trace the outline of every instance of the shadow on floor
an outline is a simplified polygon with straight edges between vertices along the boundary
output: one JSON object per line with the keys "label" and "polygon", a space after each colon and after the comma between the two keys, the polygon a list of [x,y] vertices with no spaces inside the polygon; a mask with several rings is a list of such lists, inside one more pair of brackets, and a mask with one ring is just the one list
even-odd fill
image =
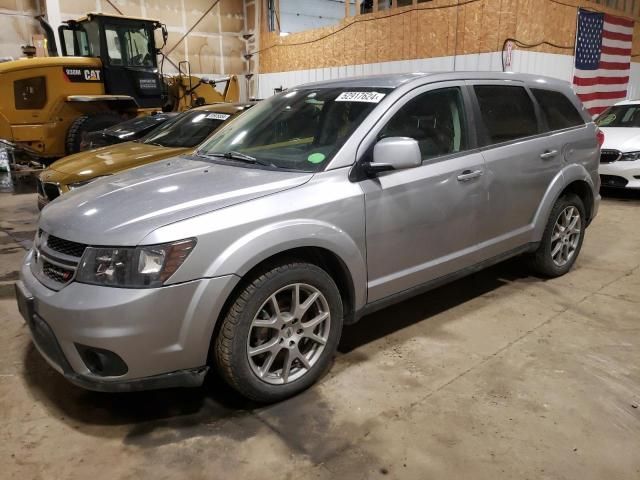
{"label": "shadow on floor", "polygon": [[[310,406],[324,403],[318,390],[313,388],[296,397],[276,405],[265,407],[246,400],[229,387],[214,374],[210,374],[204,386],[196,389],[179,389],[116,394],[95,393],[75,387],[47,365],[33,345],[29,344],[24,357],[24,379],[34,398],[41,403],[55,416],[90,435],[124,437],[124,442],[141,446],[155,446],[170,443],[194,436],[214,433],[236,438],[255,435],[255,430],[268,424],[277,427],[281,416],[289,418],[293,415],[300,418],[300,437],[304,439],[308,432],[304,419],[316,414],[308,411]],[[496,289],[514,279],[523,278],[521,262],[517,258],[365,317],[357,324],[346,327],[339,349],[347,363],[366,361],[368,356],[358,353],[358,348],[380,338],[417,323],[433,321],[433,316]],[[254,414],[256,409],[260,411],[261,421]]]}

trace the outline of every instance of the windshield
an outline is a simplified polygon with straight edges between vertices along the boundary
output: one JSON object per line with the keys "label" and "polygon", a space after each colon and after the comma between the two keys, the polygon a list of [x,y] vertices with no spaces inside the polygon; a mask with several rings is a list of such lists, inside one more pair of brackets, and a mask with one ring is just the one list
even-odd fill
{"label": "windshield", "polygon": [[197,146],[203,141],[224,122],[232,116],[230,114],[199,110],[194,110],[181,114],[166,122],[161,126],[153,131],[142,140],[142,143],[170,147],[188,148]]}
{"label": "windshield", "polygon": [[596,124],[601,127],[640,127],[640,104],[635,105],[625,105],[613,106],[608,109],[599,116],[596,121]]}
{"label": "windshield", "polygon": [[[320,88],[295,90],[278,95],[262,102],[232,123],[215,134],[197,152],[201,155],[224,155],[230,152],[243,154],[252,157],[257,164],[302,171],[319,171],[325,167],[357,127],[390,90],[363,88]],[[227,155],[227,162],[235,161]]]}
{"label": "windshield", "polygon": [[167,121],[175,115],[162,113],[164,114],[148,115],[134,118],[120,123],[112,127],[107,128],[104,132],[109,135],[124,139],[131,138],[136,138],[140,136],[139,134],[147,132]]}

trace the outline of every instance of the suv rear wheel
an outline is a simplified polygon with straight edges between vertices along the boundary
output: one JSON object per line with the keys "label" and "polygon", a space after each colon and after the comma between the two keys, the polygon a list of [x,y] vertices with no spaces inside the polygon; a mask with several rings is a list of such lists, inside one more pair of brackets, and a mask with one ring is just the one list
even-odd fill
{"label": "suv rear wheel", "polygon": [[585,207],[582,201],[577,195],[570,193],[564,195],[557,200],[550,214],[540,245],[532,256],[531,263],[534,270],[541,275],[548,277],[557,277],[563,275],[569,271],[575,262],[581,249],[586,227]]}
{"label": "suv rear wheel", "polygon": [[326,272],[316,265],[300,262],[292,262],[273,267],[250,278],[246,286],[239,292],[228,311],[213,345],[216,363],[223,378],[234,388],[247,397],[260,402],[274,402],[291,396],[309,387],[327,370],[335,353],[341,335],[343,316],[342,301],[336,284]]}

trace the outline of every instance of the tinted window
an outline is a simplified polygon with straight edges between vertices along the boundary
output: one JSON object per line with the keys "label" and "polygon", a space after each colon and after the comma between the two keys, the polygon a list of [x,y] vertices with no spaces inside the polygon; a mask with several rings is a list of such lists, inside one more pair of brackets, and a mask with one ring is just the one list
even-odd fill
{"label": "tinted window", "polygon": [[466,143],[466,134],[462,96],[459,88],[448,88],[424,93],[406,103],[392,118],[379,134],[378,138],[395,137],[409,137],[415,139],[419,144],[423,160],[464,150]]}
{"label": "tinted window", "polygon": [[640,104],[633,104],[629,105],[623,105],[613,106],[608,109],[599,116],[596,121],[596,125],[603,127],[640,127]]}
{"label": "tinted window", "polygon": [[542,111],[546,118],[548,127],[552,130],[557,130],[582,125],[585,123],[578,111],[571,102],[564,94],[554,91],[538,89],[532,89],[531,91],[539,104]]}
{"label": "tinted window", "polygon": [[538,128],[533,102],[524,88],[516,86],[480,85],[473,87],[478,100],[483,122],[491,144],[509,141],[537,134]]}
{"label": "tinted window", "polygon": [[142,143],[171,147],[188,148],[197,146],[202,142],[214,131],[232,116],[230,114],[198,110],[192,110],[179,115],[173,119],[166,122],[143,138]]}

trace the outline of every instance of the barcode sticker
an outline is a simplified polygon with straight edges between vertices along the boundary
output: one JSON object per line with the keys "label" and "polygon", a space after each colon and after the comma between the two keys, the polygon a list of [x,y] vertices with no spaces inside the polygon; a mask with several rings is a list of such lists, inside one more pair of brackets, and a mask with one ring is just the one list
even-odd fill
{"label": "barcode sticker", "polygon": [[359,102],[374,103],[378,103],[385,97],[386,93],[372,92],[343,92],[334,100],[337,102]]}
{"label": "barcode sticker", "polygon": [[205,117],[208,119],[223,120],[223,121],[229,118],[230,116],[229,114],[215,113],[210,113]]}

